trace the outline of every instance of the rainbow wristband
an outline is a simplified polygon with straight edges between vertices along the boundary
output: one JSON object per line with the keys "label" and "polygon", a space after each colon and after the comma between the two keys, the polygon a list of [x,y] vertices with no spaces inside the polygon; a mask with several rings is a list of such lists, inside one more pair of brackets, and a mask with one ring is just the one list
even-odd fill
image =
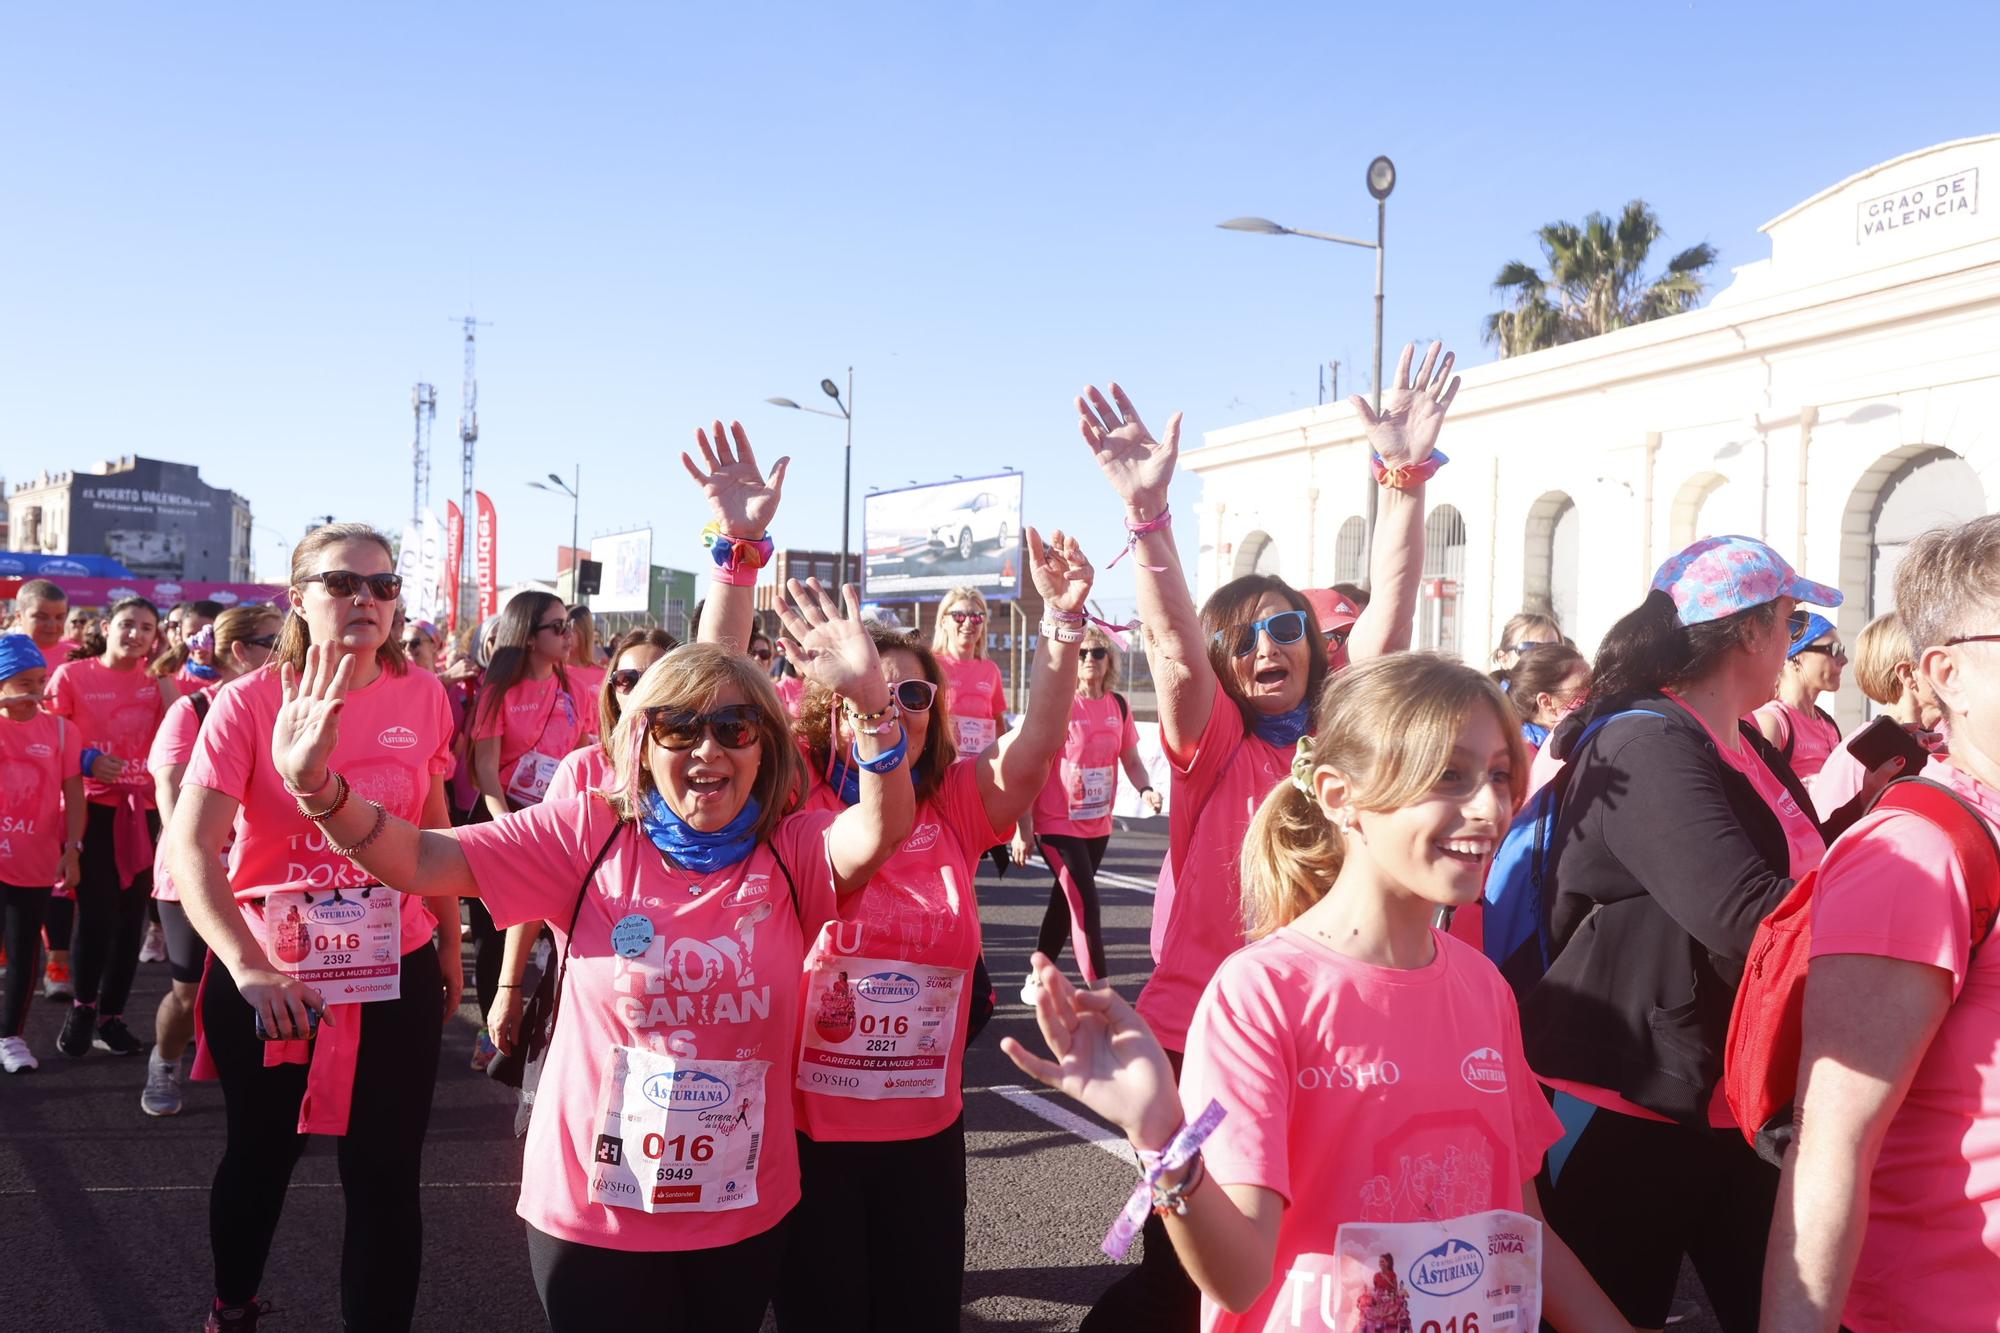
{"label": "rainbow wristband", "polygon": [[755,586],[756,572],[770,562],[774,553],[774,544],[768,533],[756,539],[739,537],[724,533],[718,524],[711,522],[702,531],[703,544],[708,550],[714,566],[711,573],[714,581],[727,586]]}
{"label": "rainbow wristband", "polygon": [[1413,465],[1394,467],[1389,466],[1378,453],[1371,455],[1371,464],[1376,481],[1385,488],[1406,491],[1426,482],[1444,465],[1451,460],[1442,452],[1434,450],[1424,461]]}

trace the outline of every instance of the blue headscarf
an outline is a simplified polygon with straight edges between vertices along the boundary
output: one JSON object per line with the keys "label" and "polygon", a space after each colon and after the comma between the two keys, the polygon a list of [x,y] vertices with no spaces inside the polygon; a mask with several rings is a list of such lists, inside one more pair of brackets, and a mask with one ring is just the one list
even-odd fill
{"label": "blue headscarf", "polygon": [[642,799],[640,817],[641,826],[657,847],[684,868],[704,875],[744,860],[756,843],[755,827],[761,815],[760,802],[753,796],[748,799],[739,814],[720,830],[705,832],[693,828],[671,810],[657,790],[648,790]]}
{"label": "blue headscarf", "polygon": [[1299,739],[1308,734],[1312,719],[1311,700],[1305,699],[1292,709],[1277,715],[1256,715],[1252,725],[1253,733],[1260,739],[1279,748],[1288,750],[1296,746]]}
{"label": "blue headscarf", "polygon": [[14,633],[0,636],[0,682],[29,670],[46,667],[46,661],[41,651],[30,636],[24,633]]}

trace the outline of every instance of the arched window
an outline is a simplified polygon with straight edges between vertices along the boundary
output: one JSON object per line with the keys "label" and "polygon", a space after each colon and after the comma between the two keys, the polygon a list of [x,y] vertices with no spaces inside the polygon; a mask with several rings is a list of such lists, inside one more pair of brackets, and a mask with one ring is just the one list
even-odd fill
{"label": "arched window", "polygon": [[1459,614],[1467,546],[1467,529],[1461,514],[1452,506],[1447,504],[1435,507],[1426,518],[1424,556],[1418,622],[1418,648],[1449,654],[1461,654]]}
{"label": "arched window", "polygon": [[[1894,609],[1894,575],[1909,541],[1933,527],[1956,525],[1986,512],[1984,491],[1976,472],[1962,457],[1946,449],[1919,447],[1898,461],[1892,455],[1882,461],[1894,465],[1868,495],[1870,477],[1864,477],[1853,498],[1868,504],[1868,579],[1866,608],[1870,618]],[[1850,501],[1851,517],[1857,506]]]}
{"label": "arched window", "polygon": [[1279,572],[1279,554],[1275,543],[1268,533],[1257,530],[1246,535],[1238,547],[1235,555],[1232,577],[1238,578],[1253,574],[1277,576]]}
{"label": "arched window", "polygon": [[1365,576],[1367,561],[1367,530],[1365,518],[1353,515],[1343,523],[1337,534],[1334,573],[1335,582],[1361,583]]}
{"label": "arched window", "polygon": [[1577,617],[1577,586],[1579,522],[1575,504],[1568,494],[1553,490],[1540,497],[1530,509],[1525,536],[1525,574],[1522,610],[1552,615],[1570,633]]}

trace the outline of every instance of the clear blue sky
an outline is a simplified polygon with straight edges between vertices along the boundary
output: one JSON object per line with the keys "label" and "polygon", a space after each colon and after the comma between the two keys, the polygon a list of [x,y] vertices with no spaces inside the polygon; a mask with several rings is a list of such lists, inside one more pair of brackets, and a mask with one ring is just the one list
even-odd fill
{"label": "clear blue sky", "polygon": [[[818,402],[817,380],[856,366],[856,524],[865,487],[1021,467],[1030,523],[1076,529],[1102,563],[1120,538],[1116,509],[1076,435],[1070,397],[1088,380],[1118,377],[1158,421],[1184,407],[1190,434],[1315,402],[1317,362],[1341,359],[1344,390],[1366,387],[1372,262],[1366,251],[1214,230],[1234,214],[1365,235],[1372,221],[1362,170],[1384,151],[1401,171],[1389,212],[1388,341],[1441,335],[1474,364],[1492,276],[1546,221],[1645,197],[1665,220],[1670,251],[1706,238],[1722,251],[1717,275],[1768,253],[1756,226],[1851,172],[1915,148],[1996,128],[2000,21],[1989,3],[1936,2],[1906,23],[1875,6],[1700,3],[1652,6],[1083,4],[749,5],[438,4],[10,6],[0,29],[0,471],[12,478],[131,452],[190,462],[253,501],[261,571],[315,512],[399,526],[408,510],[411,384],[438,386],[436,498],[457,492],[461,337],[446,319],[473,309],[482,318],[480,483],[499,505],[502,580],[547,574],[570,525],[569,505],[524,483],[582,462],[584,536],[652,523],[658,562],[692,567],[703,508],[676,461],[698,422],[738,416],[766,455],[795,457],[779,541],[837,545],[840,425],[763,405],[771,394]],[[1122,565],[1102,589],[1118,605],[1132,586]]]}

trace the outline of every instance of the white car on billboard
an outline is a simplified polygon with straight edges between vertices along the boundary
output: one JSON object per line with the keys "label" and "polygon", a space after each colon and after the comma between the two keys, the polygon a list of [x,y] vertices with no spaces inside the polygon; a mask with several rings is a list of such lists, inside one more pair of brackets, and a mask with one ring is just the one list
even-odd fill
{"label": "white car on billboard", "polygon": [[1006,550],[1017,535],[1009,522],[1010,508],[1000,497],[989,491],[980,491],[956,508],[948,512],[934,524],[930,536],[934,546],[956,554],[960,560],[970,560],[978,546],[991,544],[998,550]]}

